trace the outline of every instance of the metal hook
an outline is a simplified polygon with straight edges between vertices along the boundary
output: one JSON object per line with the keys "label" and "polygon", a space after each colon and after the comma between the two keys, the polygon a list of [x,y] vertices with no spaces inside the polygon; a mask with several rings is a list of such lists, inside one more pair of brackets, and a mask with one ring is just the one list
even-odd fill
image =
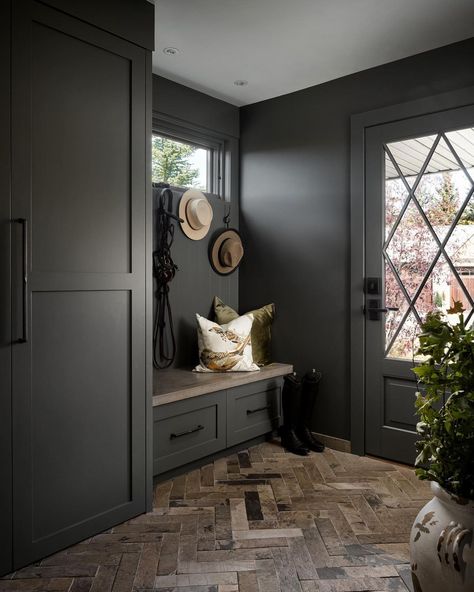
{"label": "metal hook", "polygon": [[231,211],[231,207],[229,204],[229,208],[227,212],[224,216],[223,221],[226,226],[227,230],[229,228]]}
{"label": "metal hook", "polygon": [[163,210],[164,213],[169,217],[181,223],[185,222],[184,221],[183,219],[170,212],[166,211],[168,210]]}
{"label": "metal hook", "polygon": [[165,208],[164,205],[166,196],[168,196],[168,208],[172,207],[173,193],[171,189],[169,184],[165,183],[156,183],[156,187],[161,188],[160,199],[160,209],[166,216],[175,220],[183,224],[184,220]]}

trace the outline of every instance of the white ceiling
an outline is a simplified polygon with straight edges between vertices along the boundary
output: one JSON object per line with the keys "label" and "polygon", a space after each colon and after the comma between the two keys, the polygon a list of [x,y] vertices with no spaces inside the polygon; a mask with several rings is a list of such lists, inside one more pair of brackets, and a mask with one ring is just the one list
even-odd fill
{"label": "white ceiling", "polygon": [[[288,93],[474,36],[474,0],[156,0],[156,49],[153,59],[153,72],[237,105],[244,105]],[[174,56],[164,55],[163,49],[170,46],[178,48],[180,53]],[[248,86],[237,87],[232,83],[238,79],[248,80]]]}

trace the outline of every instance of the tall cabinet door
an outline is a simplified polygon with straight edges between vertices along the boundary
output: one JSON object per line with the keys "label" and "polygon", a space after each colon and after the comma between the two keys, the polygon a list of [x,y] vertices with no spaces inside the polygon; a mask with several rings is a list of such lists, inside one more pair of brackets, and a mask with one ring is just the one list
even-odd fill
{"label": "tall cabinet door", "polygon": [[2,81],[0,88],[0,574],[12,571],[12,556],[11,551],[12,535],[11,436],[11,290],[10,275],[11,263],[10,244],[11,224],[10,201],[10,40],[10,2],[2,2],[0,6],[0,70]]}
{"label": "tall cabinet door", "polygon": [[145,85],[147,52],[137,46],[32,0],[20,0],[13,2],[12,75],[12,238],[13,330],[15,341],[12,357],[14,548],[14,564],[16,568],[145,511],[145,418],[146,408],[145,359],[145,264],[146,124]]}

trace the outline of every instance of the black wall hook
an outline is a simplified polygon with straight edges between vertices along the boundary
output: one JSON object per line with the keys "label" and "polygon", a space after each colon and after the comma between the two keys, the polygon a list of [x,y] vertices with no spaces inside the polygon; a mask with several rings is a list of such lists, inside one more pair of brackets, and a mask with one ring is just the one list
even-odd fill
{"label": "black wall hook", "polygon": [[[171,206],[173,197],[173,192],[171,189],[169,184],[160,182],[158,183],[152,183],[153,188],[161,189],[160,198],[160,202],[162,200],[160,206],[164,214],[178,222],[183,223],[184,221],[183,219],[174,214],[170,210]],[[164,202],[167,196],[168,198],[168,209],[164,209]]]}
{"label": "black wall hook", "polygon": [[231,207],[229,204],[229,208],[227,212],[224,216],[223,221],[227,229],[229,228],[231,216]]}

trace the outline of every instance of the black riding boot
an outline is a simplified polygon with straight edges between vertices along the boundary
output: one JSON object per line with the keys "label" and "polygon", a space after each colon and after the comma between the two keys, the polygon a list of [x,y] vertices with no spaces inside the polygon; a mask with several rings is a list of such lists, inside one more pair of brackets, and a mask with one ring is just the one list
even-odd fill
{"label": "black riding boot", "polygon": [[301,404],[301,380],[297,377],[296,373],[285,375],[282,393],[283,419],[283,424],[280,429],[282,446],[288,451],[298,455],[305,456],[308,454],[308,450],[303,445],[295,433],[295,428],[299,420]]}
{"label": "black riding boot", "polygon": [[301,409],[299,416],[299,420],[297,424],[296,434],[302,442],[304,446],[310,450],[317,452],[323,452],[325,445],[314,437],[308,425],[311,420],[322,374],[313,369],[312,372],[305,374],[302,380]]}

